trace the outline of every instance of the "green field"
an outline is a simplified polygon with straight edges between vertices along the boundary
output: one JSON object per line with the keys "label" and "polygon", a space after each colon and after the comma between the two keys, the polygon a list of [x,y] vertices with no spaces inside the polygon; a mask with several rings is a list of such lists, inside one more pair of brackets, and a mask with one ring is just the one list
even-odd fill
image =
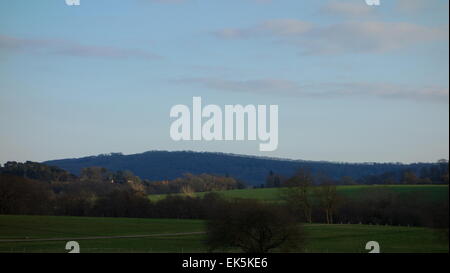
{"label": "green field", "polygon": [[[449,190],[448,185],[389,185],[385,186],[377,185],[370,186],[366,185],[356,185],[352,186],[337,186],[337,190],[342,196],[351,197],[357,196],[362,191],[369,189],[388,189],[400,193],[420,193],[433,200],[441,200],[448,198]],[[227,198],[248,198],[269,201],[280,201],[280,188],[256,188],[254,189],[245,189],[222,191],[216,192]],[[161,200],[167,196],[163,194],[156,194],[154,195],[149,195],[150,200],[155,201]],[[197,196],[202,196],[207,193],[196,193]]]}
{"label": "green field", "polygon": [[[26,239],[49,238],[78,238],[96,236],[115,236],[138,235],[167,234],[193,232],[204,232],[204,222],[197,220],[155,219],[120,218],[75,217],[65,216],[24,216],[0,215],[0,252],[65,252],[65,241],[21,242],[1,242],[2,239]],[[181,252],[185,251],[192,252],[203,251],[202,235],[162,236],[135,238],[122,238],[91,240],[78,240],[83,252]]]}
{"label": "green field", "polygon": [[[42,216],[20,216],[0,215],[0,252],[67,252],[65,248],[66,238],[74,239],[80,243],[81,252],[205,252],[204,234],[186,235],[177,235],[173,233],[204,232],[204,221],[198,220],[155,219],[113,218]],[[382,226],[360,225],[337,225],[311,224],[305,226],[307,237],[305,252],[367,252],[364,248],[366,242],[374,240],[379,242],[382,252],[448,252],[448,240],[443,238],[441,234],[427,228]],[[83,237],[102,236],[151,235],[157,235],[153,237],[130,238],[78,239]],[[7,239],[37,239],[40,238],[64,238],[59,241],[7,242],[1,241]]]}

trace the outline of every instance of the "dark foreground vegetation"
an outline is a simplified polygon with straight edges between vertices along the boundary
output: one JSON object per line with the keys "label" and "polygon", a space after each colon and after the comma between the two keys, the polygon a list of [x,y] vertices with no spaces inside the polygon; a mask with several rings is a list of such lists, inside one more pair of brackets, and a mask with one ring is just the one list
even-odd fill
{"label": "dark foreground vegetation", "polygon": [[210,251],[231,249],[236,248],[248,253],[265,253],[274,249],[278,249],[283,252],[300,252],[304,248],[305,236],[303,226],[299,224],[298,219],[283,206],[276,206],[255,200],[235,200],[237,201],[224,202],[214,210],[207,223],[207,238],[206,243]]}
{"label": "dark foreground vegetation", "polygon": [[[207,174],[197,175],[188,174],[174,180],[155,182],[146,181],[127,171],[112,172],[100,167],[84,168],[78,177],[58,168],[30,162],[24,163],[9,162],[0,171],[0,214],[13,214],[106,217],[208,219],[207,240],[210,250],[226,248],[236,248],[246,252],[266,252],[275,249],[284,249],[290,251],[301,247],[304,235],[300,223],[393,225],[430,227],[441,231],[448,239],[449,211],[448,192],[445,199],[430,199],[419,192],[411,193],[401,193],[385,188],[375,187],[362,190],[356,195],[346,196],[339,193],[334,179],[322,174],[315,175],[306,168],[300,168],[292,177],[281,179],[271,172],[267,177],[266,184],[273,183],[273,187],[284,186],[279,188],[280,202],[262,202],[251,200],[223,198],[219,193],[212,192],[197,196],[194,192],[219,191],[242,188],[243,184],[237,180],[228,176],[216,176]],[[178,193],[157,201],[150,200],[147,195],[154,192]],[[445,173],[440,176],[445,179]]]}

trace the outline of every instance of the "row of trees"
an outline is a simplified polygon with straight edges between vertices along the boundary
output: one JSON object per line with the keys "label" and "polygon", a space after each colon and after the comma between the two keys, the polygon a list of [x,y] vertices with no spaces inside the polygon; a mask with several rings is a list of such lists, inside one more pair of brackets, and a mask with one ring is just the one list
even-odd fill
{"label": "row of trees", "polygon": [[303,223],[324,222],[330,224],[338,222],[340,223],[392,225],[400,225],[423,226],[448,229],[449,221],[449,204],[448,197],[442,200],[434,199],[418,192],[414,193],[401,193],[385,188],[368,188],[360,191],[354,196],[344,196],[339,194],[333,180],[324,175],[316,176],[317,186],[313,182],[314,178],[307,169],[299,169],[296,174],[285,182],[285,187],[280,190],[282,199],[287,203],[290,211],[298,216]]}
{"label": "row of trees", "polygon": [[[414,185],[415,184],[449,184],[449,164],[447,160],[439,160],[436,164],[421,167],[417,170],[415,170],[408,168],[396,171],[390,171],[377,175],[368,175],[355,179],[350,176],[343,176],[338,179],[332,179],[328,176],[327,180],[337,185],[355,185],[359,184],[366,185],[374,185],[376,184],[381,185],[404,184]],[[298,171],[291,177],[285,177],[272,171],[270,171],[266,178],[264,186],[269,188],[289,186],[289,184],[293,177],[298,176]],[[308,170],[308,174],[311,178],[313,184],[321,184],[323,179],[323,173],[319,172],[313,173],[310,168],[302,167],[300,169]]]}
{"label": "row of trees", "polygon": [[35,180],[48,182],[55,181],[73,181],[78,180],[76,176],[60,168],[39,163],[35,162],[27,161],[23,163],[12,161],[5,163],[3,168],[0,163],[0,173],[13,175]]}
{"label": "row of trees", "polygon": [[79,216],[122,217],[176,218],[206,219],[214,205],[219,198],[213,193],[208,194],[203,198],[196,198],[189,194],[181,195],[170,195],[166,198],[158,202],[151,202],[144,188],[136,186],[134,182],[120,184],[93,180],[85,180],[74,182],[59,182],[47,183],[9,174],[0,174],[0,214],[58,215]]}
{"label": "row of trees", "polygon": [[[141,217],[207,219],[214,207],[222,198],[215,193],[209,193],[200,198],[188,195],[168,195],[165,199],[155,202],[149,200],[145,191],[130,184],[120,184],[91,181],[79,181],[75,183],[60,182],[51,184],[41,182],[7,174],[0,174],[0,214],[28,214],[121,217]],[[425,226],[443,228],[448,228],[448,198],[444,200],[432,199],[418,193],[412,194],[398,193],[388,189],[372,188],[361,191],[355,196],[346,197],[339,194],[335,185],[325,182],[319,186],[312,186],[310,180],[302,180],[298,177],[309,177],[300,171],[299,176],[291,181],[291,186],[280,190],[281,197],[286,205],[285,209],[295,216],[299,222],[350,223]]]}
{"label": "row of trees", "polygon": [[43,182],[49,184],[57,192],[61,184],[68,183],[93,182],[105,183],[123,185],[128,185],[136,190],[144,192],[148,194],[159,194],[180,193],[191,194],[195,192],[217,191],[244,188],[246,187],[245,183],[228,176],[222,176],[207,174],[194,175],[189,173],[184,174],[183,176],[172,180],[156,181],[151,181],[143,179],[126,170],[112,171],[102,167],[87,167],[82,169],[79,176],[73,175],[57,167],[49,166],[39,163],[28,161],[24,163],[8,162],[2,168],[0,165],[0,174],[7,174]]}
{"label": "row of trees", "polygon": [[336,186],[330,178],[324,175],[319,175],[317,179],[319,185],[313,186],[314,179],[309,170],[304,168],[300,168],[293,177],[285,181],[284,185],[286,186],[281,193],[284,200],[288,203],[291,210],[298,211],[301,216],[303,221],[310,223],[313,221],[312,217],[313,207],[316,206],[325,214],[326,223],[331,224],[333,223],[333,215],[336,210],[339,203],[342,199],[337,193]]}
{"label": "row of trees", "polygon": [[157,193],[158,194],[177,193],[192,194],[195,192],[201,192],[216,191],[236,189],[241,189],[247,187],[244,183],[231,177],[225,176],[218,176],[207,174],[194,175],[189,173],[183,175],[183,177],[168,181],[163,181],[147,183],[148,193],[151,194]]}

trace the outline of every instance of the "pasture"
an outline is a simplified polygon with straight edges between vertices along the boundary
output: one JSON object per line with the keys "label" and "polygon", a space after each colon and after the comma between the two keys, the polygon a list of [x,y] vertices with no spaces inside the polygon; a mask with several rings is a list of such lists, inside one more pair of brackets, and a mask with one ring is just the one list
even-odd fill
{"label": "pasture", "polygon": [[[448,198],[449,190],[448,185],[354,185],[350,186],[337,186],[337,192],[345,197],[351,198],[355,198],[364,191],[371,190],[391,190],[394,192],[402,194],[420,194],[425,196],[431,200],[441,200]],[[283,188],[251,188],[249,189],[242,189],[223,191],[216,191],[225,198],[237,198],[256,199],[275,202],[280,200]],[[167,196],[166,194],[153,194],[148,196],[150,200],[155,201],[161,200]],[[202,196],[208,193],[205,192],[195,193],[195,196]]]}
{"label": "pasture", "polygon": [[[66,252],[65,245],[68,240],[79,241],[81,252],[89,252],[140,253],[144,252],[157,253],[167,253],[171,252],[180,253],[206,252],[205,240],[205,222],[201,220],[156,219],[114,218],[84,217],[0,215],[0,252],[22,252],[51,253]],[[307,236],[304,252],[325,253],[365,253],[365,243],[373,240],[379,242],[382,252],[404,253],[411,252],[419,253],[440,252],[448,253],[448,240],[438,232],[428,228],[412,227],[338,224],[334,225],[318,224],[303,225]],[[19,242],[6,240],[29,240]],[[42,241],[29,241],[36,239]],[[103,238],[91,238],[100,236]]]}

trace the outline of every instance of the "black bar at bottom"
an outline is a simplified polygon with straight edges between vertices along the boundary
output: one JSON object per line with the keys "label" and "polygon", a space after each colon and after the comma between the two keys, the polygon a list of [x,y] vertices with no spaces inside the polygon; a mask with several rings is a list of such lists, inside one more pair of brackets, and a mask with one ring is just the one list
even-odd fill
{"label": "black bar at bottom", "polygon": [[395,270],[402,272],[422,269],[429,272],[435,269],[443,272],[447,272],[449,254],[307,254],[239,254],[229,253],[211,254],[207,253],[203,254],[82,254],[0,254],[0,269],[9,268],[14,271],[21,270],[40,270],[60,272],[64,272],[68,269],[83,272],[93,272],[93,270],[113,270],[126,273],[139,267],[139,272],[249,272],[342,272],[391,272]]}

